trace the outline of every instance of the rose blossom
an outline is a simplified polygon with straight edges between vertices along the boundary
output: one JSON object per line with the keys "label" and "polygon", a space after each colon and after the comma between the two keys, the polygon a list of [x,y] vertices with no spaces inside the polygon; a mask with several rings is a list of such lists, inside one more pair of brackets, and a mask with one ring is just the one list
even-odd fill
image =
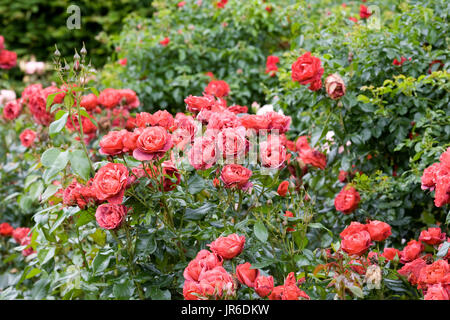
{"label": "rose blossom", "polygon": [[375,220],[371,220],[366,226],[367,226],[367,230],[369,233],[373,241],[383,241],[392,234],[390,225],[384,222]]}
{"label": "rose blossom", "polygon": [[367,225],[356,222],[354,221],[340,233],[340,238],[343,239],[347,236],[361,231],[367,231]]}
{"label": "rose blossom", "polygon": [[226,128],[221,131],[218,135],[217,140],[217,151],[222,155],[223,159],[229,160],[234,162],[235,160],[240,159],[242,155],[246,152],[248,146],[248,142],[245,137],[245,130],[242,126],[238,128]]}
{"label": "rose blossom", "polygon": [[371,244],[371,239],[370,234],[366,231],[360,231],[347,236],[341,241],[341,246],[344,251],[351,255],[361,255],[366,252]]}
{"label": "rose blossom", "polygon": [[197,170],[205,170],[213,166],[216,162],[216,145],[213,137],[197,137],[194,141],[188,154],[188,158],[191,165]]}
{"label": "rose blossom", "polygon": [[258,269],[251,269],[251,264],[248,262],[243,263],[245,264],[240,264],[236,266],[236,275],[239,281],[249,287],[254,287],[255,285],[255,281],[259,274],[260,273]]}
{"label": "rose blossom", "polygon": [[230,91],[229,85],[224,81],[222,80],[214,80],[209,83],[205,89],[205,93],[209,95],[212,95],[216,97],[221,98],[228,95]]}
{"label": "rose blossom", "polygon": [[96,195],[99,200],[105,200],[112,204],[120,204],[122,203],[126,185],[129,174],[128,170],[123,164],[115,163],[108,163],[99,170],[96,174],[94,178],[92,187]]}
{"label": "rose blossom", "polygon": [[331,99],[335,100],[345,95],[346,89],[346,88],[345,84],[343,80],[339,75],[335,74],[331,74],[326,78],[325,82],[325,86],[327,93],[330,97]]}
{"label": "rose blossom", "polygon": [[211,108],[211,107],[215,102],[214,96],[210,95],[198,96],[194,96],[190,95],[183,101],[185,102],[187,106],[187,110],[193,113],[197,113],[205,109],[207,110]]}
{"label": "rose blossom", "polygon": [[232,188],[236,187],[236,188],[245,190],[250,187],[249,179],[253,172],[249,169],[237,164],[229,164],[224,166],[221,172],[221,179],[224,184],[225,188]]}
{"label": "rose blossom", "polygon": [[282,144],[280,140],[271,136],[269,136],[267,141],[260,142],[260,156],[262,165],[269,168],[273,169],[277,169],[283,167],[286,160],[286,148]]}
{"label": "rose blossom", "polygon": [[180,184],[181,180],[179,171],[171,161],[164,161],[162,164],[162,175],[163,173],[162,182],[164,192],[167,192],[172,190],[176,188],[176,186]]}
{"label": "rose blossom", "polygon": [[429,287],[428,286],[440,283],[448,284],[450,280],[450,267],[447,261],[439,259],[421,269],[420,272],[418,282],[418,289]]}
{"label": "rose blossom", "polygon": [[419,257],[420,253],[424,250],[424,246],[421,242],[414,240],[410,240],[404,248],[401,253],[401,260],[399,260],[403,263],[408,262],[414,260]]}
{"label": "rose blossom", "polygon": [[0,105],[4,105],[9,102],[12,101],[16,100],[16,95],[15,91],[11,90],[0,90]]}
{"label": "rose blossom", "polygon": [[32,146],[34,143],[35,138],[36,140],[36,132],[30,129],[26,129],[19,135],[20,139],[23,146],[28,147]]}
{"label": "rose blossom", "polygon": [[13,120],[17,118],[20,114],[22,110],[22,104],[20,100],[21,99],[19,99],[7,102],[3,109],[3,115],[5,119],[9,120]]}
{"label": "rose blossom", "polygon": [[139,136],[136,143],[137,148],[133,152],[133,156],[138,160],[143,161],[148,160],[152,160],[155,158],[161,158],[173,145],[172,137],[167,131],[166,129],[160,126],[150,127],[145,128]]}
{"label": "rose blossom", "polygon": [[354,187],[347,185],[339,192],[334,201],[335,206],[336,210],[344,213],[345,214],[349,214],[355,210],[357,208],[360,201],[360,196],[359,194]]}
{"label": "rose blossom", "polygon": [[361,4],[360,7],[360,17],[361,19],[365,19],[369,18],[372,14],[368,9],[366,6]]}
{"label": "rose blossom", "polygon": [[112,88],[107,88],[100,92],[99,96],[98,97],[98,102],[105,107],[109,109],[113,109],[114,107],[118,106],[121,100],[121,96],[120,91]]}
{"label": "rose blossom", "polygon": [[188,265],[184,270],[183,275],[186,280],[197,281],[200,274],[203,269],[210,270],[218,266],[222,266],[223,262],[222,257],[218,255],[207,250],[203,249],[197,253],[197,255]]}
{"label": "rose blossom", "polygon": [[277,191],[278,194],[283,197],[286,196],[287,193],[289,189],[289,181],[284,181],[279,184]]}
{"label": "rose blossom", "polygon": [[244,248],[245,242],[245,236],[240,236],[236,234],[232,234],[226,237],[221,236],[214,241],[208,245],[212,251],[220,256],[224,259],[231,259],[240,254]]}
{"label": "rose blossom", "polygon": [[384,248],[383,254],[380,255],[390,261],[394,260],[394,259],[396,255],[399,259],[401,255],[401,253],[398,249],[392,248]]}
{"label": "rose blossom", "polygon": [[14,52],[6,50],[0,50],[0,69],[10,69],[17,65],[17,56],[16,52]]}
{"label": "rose blossom", "polygon": [[11,236],[14,230],[14,229],[10,224],[5,222],[0,224],[0,235],[3,236]]}
{"label": "rose blossom", "polygon": [[425,295],[424,296],[424,300],[450,300],[450,294],[447,288],[441,284],[440,283],[428,287]]}
{"label": "rose blossom", "polygon": [[254,288],[257,294],[262,298],[263,298],[269,295],[272,291],[274,287],[274,280],[272,276],[263,276],[259,275],[256,279],[254,283]]}
{"label": "rose blossom", "polygon": [[31,230],[32,229],[24,227],[21,227],[14,229],[12,233],[12,236],[16,242],[20,244],[22,240],[23,239],[28,236]]}
{"label": "rose blossom", "polygon": [[80,106],[85,108],[87,110],[93,110],[98,106],[99,102],[97,96],[94,94],[92,93],[82,97],[80,104]]}
{"label": "rose blossom", "polygon": [[123,130],[117,131],[110,131],[107,135],[103,136],[99,143],[100,149],[100,154],[107,155],[117,155],[122,153],[124,147],[123,142],[124,137],[127,133],[128,131],[124,129]]}
{"label": "rose blossom", "polygon": [[312,56],[310,52],[307,52],[300,57],[292,64],[292,81],[298,81],[300,84],[305,85],[310,84],[309,90],[315,91],[321,88],[322,84],[320,79],[324,71],[321,65],[321,62],[319,58]]}
{"label": "rose blossom", "polygon": [[400,269],[398,271],[399,274],[407,277],[408,281],[413,285],[416,285],[420,275],[421,269],[427,266],[426,262],[422,259],[421,258],[417,258],[412,261],[407,263]]}
{"label": "rose blossom", "polygon": [[420,233],[419,240],[430,245],[435,245],[439,244],[444,241],[445,241],[446,237],[446,234],[442,232],[440,228],[429,228],[428,230],[424,230]]}
{"label": "rose blossom", "polygon": [[153,114],[152,117],[152,126],[159,126],[171,131],[174,129],[175,121],[174,117],[170,113],[165,110],[159,110]]}
{"label": "rose blossom", "polygon": [[117,229],[121,224],[124,220],[125,216],[126,216],[129,209],[123,205],[115,204],[101,204],[97,209],[95,215],[96,220],[100,227],[106,229],[110,230]]}

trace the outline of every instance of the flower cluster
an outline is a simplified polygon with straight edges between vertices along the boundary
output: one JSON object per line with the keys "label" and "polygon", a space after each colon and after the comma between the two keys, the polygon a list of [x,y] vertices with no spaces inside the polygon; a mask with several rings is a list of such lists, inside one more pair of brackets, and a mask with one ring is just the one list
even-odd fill
{"label": "flower cluster", "polygon": [[8,223],[5,222],[0,224],[0,236],[5,237],[12,237],[15,241],[15,242],[21,246],[28,246],[22,250],[22,255],[26,257],[37,252],[30,246],[32,234],[30,228],[22,227],[14,228]]}
{"label": "flower cluster", "polygon": [[446,204],[450,203],[450,146],[440,157],[440,162],[434,163],[429,167],[424,170],[421,180],[422,184],[422,190],[426,190],[435,191],[434,199],[435,206],[440,207]]}
{"label": "flower cluster", "polygon": [[15,52],[9,51],[5,49],[4,37],[0,34],[0,69],[10,69],[16,66],[17,62],[17,55]]}

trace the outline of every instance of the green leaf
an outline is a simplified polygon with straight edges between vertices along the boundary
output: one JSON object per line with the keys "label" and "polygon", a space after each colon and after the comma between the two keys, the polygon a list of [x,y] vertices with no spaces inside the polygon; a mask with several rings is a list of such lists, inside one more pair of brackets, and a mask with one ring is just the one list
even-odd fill
{"label": "green leaf", "polygon": [[83,210],[85,211],[80,211],[79,216],[79,217],[76,222],[76,226],[79,227],[84,225],[94,220],[95,220],[95,216],[87,211]]}
{"label": "green leaf", "polygon": [[82,179],[86,181],[89,180],[91,169],[89,160],[83,150],[74,150],[69,152],[69,158],[71,166],[71,169],[73,173],[79,175]]}
{"label": "green leaf", "polygon": [[50,184],[46,189],[44,193],[42,194],[41,198],[41,202],[45,202],[46,201],[52,196],[59,190],[61,186],[57,186],[57,185]]}
{"label": "green leaf", "polygon": [[268,237],[268,232],[265,226],[261,221],[257,221],[254,226],[254,233],[257,238],[262,242],[264,243],[267,241]]}
{"label": "green leaf", "polygon": [[64,113],[61,117],[50,124],[49,131],[50,136],[52,136],[59,132],[65,127],[68,117],[69,113],[68,112],[64,112]]}
{"label": "green leaf", "polygon": [[53,164],[61,152],[61,150],[57,148],[51,148],[49,149],[48,149],[42,154],[41,159],[41,163],[46,167],[50,168]]}
{"label": "green leaf", "polygon": [[25,279],[29,279],[42,272],[40,271],[42,270],[35,268],[34,268],[26,275]]}
{"label": "green leaf", "polygon": [[99,252],[93,261],[93,270],[94,274],[96,274],[105,271],[108,266],[110,261],[113,256],[113,250],[109,250],[105,252]]}
{"label": "green leaf", "polygon": [[116,299],[125,300],[129,300],[132,295],[134,291],[134,284],[128,279],[122,283],[118,283],[114,284],[113,289],[113,293]]}
{"label": "green leaf", "polygon": [[161,290],[160,288],[156,287],[151,287],[149,293],[152,300],[169,300],[171,299],[171,295],[169,290]]}
{"label": "green leaf", "polygon": [[216,208],[216,205],[212,203],[207,203],[202,206],[198,208],[194,209],[190,208],[186,208],[186,212],[184,216],[184,219],[189,221],[200,220],[210,211],[213,211],[213,208]]}
{"label": "green leaf", "polygon": [[49,108],[52,104],[54,100],[55,96],[61,93],[62,93],[62,91],[60,92],[53,93],[49,95],[48,95],[46,103],[46,110],[48,111]]}
{"label": "green leaf", "polygon": [[361,288],[360,288],[356,286],[350,286],[348,287],[354,295],[360,298],[364,298],[364,294]]}
{"label": "green leaf", "polygon": [[202,179],[199,175],[195,174],[189,179],[188,184],[188,190],[190,194],[194,194],[198,193],[204,189],[206,185],[206,184],[203,178]]}

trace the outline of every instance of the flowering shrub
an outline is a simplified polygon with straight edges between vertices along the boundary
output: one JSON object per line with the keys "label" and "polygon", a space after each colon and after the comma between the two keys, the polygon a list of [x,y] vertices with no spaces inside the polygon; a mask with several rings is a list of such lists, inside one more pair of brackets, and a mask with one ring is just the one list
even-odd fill
{"label": "flowering shrub", "polygon": [[[67,63],[57,48],[53,57],[59,83],[27,85],[18,97],[2,92],[1,140],[5,151],[0,150],[3,200],[0,204],[1,275],[0,298],[63,299],[258,299],[281,300],[348,299],[449,299],[449,159],[450,119],[446,44],[433,33],[448,27],[442,11],[444,2],[436,1],[433,13],[419,4],[391,6],[389,2],[380,1],[385,23],[382,31],[372,27],[375,16],[368,7],[359,4],[330,6],[326,11],[320,1],[304,8],[297,4],[276,5],[254,0],[238,6],[231,1],[153,2],[158,11],[152,21],[131,17],[121,36],[117,37],[119,62],[112,62],[102,71],[101,84],[96,82],[85,46]],[[282,34],[290,43],[290,50],[276,38]],[[423,23],[415,20],[431,16],[433,22]],[[427,33],[417,33],[416,21]],[[314,23],[302,25],[307,16]]]}

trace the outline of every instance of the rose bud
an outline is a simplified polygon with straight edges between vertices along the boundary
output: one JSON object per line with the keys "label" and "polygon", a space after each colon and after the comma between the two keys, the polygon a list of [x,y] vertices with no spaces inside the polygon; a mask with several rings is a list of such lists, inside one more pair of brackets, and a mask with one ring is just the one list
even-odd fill
{"label": "rose bud", "polygon": [[274,280],[272,276],[258,276],[255,280],[254,284],[254,288],[257,294],[262,298],[263,298],[269,295],[272,291],[274,287]]}
{"label": "rose bud", "polygon": [[384,248],[384,250],[383,254],[380,255],[390,261],[394,260],[394,259],[396,255],[399,259],[401,255],[401,253],[398,249],[392,248]]}
{"label": "rose bud", "polygon": [[240,254],[244,248],[245,242],[245,236],[239,236],[236,234],[232,234],[226,237],[220,237],[208,245],[212,251],[220,256],[224,259],[231,259]]}
{"label": "rose bud", "polygon": [[346,88],[345,84],[343,80],[340,76],[336,74],[332,74],[327,77],[325,81],[325,86],[327,93],[330,97],[331,99],[335,100],[345,95],[346,89]]}
{"label": "rose bud", "polygon": [[255,285],[255,281],[256,279],[259,275],[259,270],[257,269],[251,269],[251,264],[248,262],[236,266],[236,275],[238,279],[241,283],[253,288]]}
{"label": "rose bud", "polygon": [[279,195],[283,197],[286,196],[287,193],[289,188],[289,182],[287,181],[282,181],[278,187],[277,191]]}

